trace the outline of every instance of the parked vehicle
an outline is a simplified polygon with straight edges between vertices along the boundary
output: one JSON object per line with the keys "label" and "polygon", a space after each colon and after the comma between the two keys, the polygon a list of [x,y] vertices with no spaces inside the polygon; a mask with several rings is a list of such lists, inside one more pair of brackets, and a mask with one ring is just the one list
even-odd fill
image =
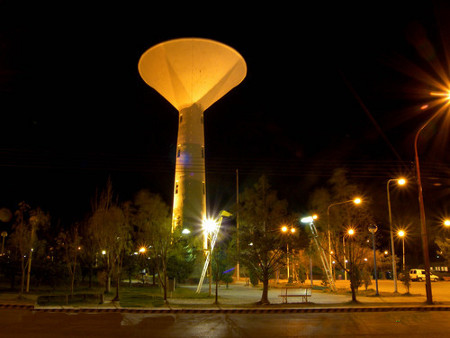
{"label": "parked vehicle", "polygon": [[[425,271],[424,269],[410,269],[409,271],[410,279],[414,281],[425,281],[426,278]],[[430,272],[430,280],[435,282],[439,280],[439,277],[435,275]]]}

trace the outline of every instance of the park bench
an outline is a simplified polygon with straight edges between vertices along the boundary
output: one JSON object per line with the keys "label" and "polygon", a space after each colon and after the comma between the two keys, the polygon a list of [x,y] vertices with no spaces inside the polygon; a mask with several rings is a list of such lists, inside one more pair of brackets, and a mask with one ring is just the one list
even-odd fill
{"label": "park bench", "polygon": [[301,298],[303,302],[307,303],[308,301],[308,297],[311,297],[312,293],[312,288],[307,286],[303,286],[301,287],[285,287],[281,289],[281,294],[278,296],[283,298],[283,303],[287,303],[288,297],[294,297]]}

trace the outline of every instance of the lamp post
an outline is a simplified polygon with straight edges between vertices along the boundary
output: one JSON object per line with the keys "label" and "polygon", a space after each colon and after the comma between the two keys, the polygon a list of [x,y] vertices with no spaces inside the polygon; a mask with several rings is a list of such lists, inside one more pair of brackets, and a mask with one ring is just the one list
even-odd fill
{"label": "lamp post", "polygon": [[377,297],[379,295],[378,288],[378,282],[377,271],[376,258],[375,239],[375,234],[377,231],[378,227],[375,225],[370,225],[368,228],[369,232],[373,233],[372,234],[373,246],[374,266],[374,272],[376,284],[376,293]]}
{"label": "lamp post", "polygon": [[[433,304],[432,297],[431,283],[430,274],[430,266],[429,251],[427,229],[426,225],[425,210],[424,204],[420,170],[419,158],[418,153],[418,139],[421,132],[428,124],[442,112],[444,111],[445,106],[439,109],[417,130],[414,141],[415,162],[418,190],[418,195],[420,218],[421,230],[422,246],[426,279],[425,287],[426,289],[427,304]],[[446,106],[450,105],[450,89],[445,92],[441,93],[429,93],[433,96],[442,96],[446,102]]]}
{"label": "lamp post", "polygon": [[394,239],[392,225],[392,217],[391,206],[389,188],[391,182],[393,181],[397,181],[398,185],[402,186],[406,184],[406,180],[403,178],[399,178],[397,179],[389,179],[387,182],[387,198],[388,206],[389,220],[390,230],[391,252],[392,268],[393,272],[394,288],[394,293],[397,293],[397,275],[395,257],[395,252]]}
{"label": "lamp post", "polygon": [[[288,241],[286,245],[287,261],[287,279],[289,283],[290,273],[290,267],[289,254],[289,250]],[[291,234],[295,233],[296,229],[293,227],[289,229],[288,228],[287,226],[283,226],[281,229],[283,233],[288,233],[288,229]]]}
{"label": "lamp post", "polygon": [[330,204],[327,208],[327,233],[328,241],[329,261],[329,266],[332,266],[332,256],[331,243],[330,224],[330,208],[333,206],[344,204],[352,202],[356,205],[358,205],[362,202],[361,198],[357,197],[356,198],[349,200],[334,203]]}
{"label": "lamp post", "polygon": [[402,262],[402,271],[405,271],[405,241],[404,243],[406,233],[405,232],[404,230],[400,230],[397,232],[398,238],[399,236],[402,240],[403,257]]}

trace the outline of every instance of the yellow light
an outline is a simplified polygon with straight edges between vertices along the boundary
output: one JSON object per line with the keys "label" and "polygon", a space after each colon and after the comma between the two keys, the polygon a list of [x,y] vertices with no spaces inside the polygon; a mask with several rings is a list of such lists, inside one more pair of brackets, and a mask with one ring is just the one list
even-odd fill
{"label": "yellow light", "polygon": [[403,230],[399,230],[398,232],[398,236],[400,237],[404,237],[405,236],[405,232]]}
{"label": "yellow light", "polygon": [[140,247],[139,249],[139,253],[145,253],[146,252],[146,248],[144,247]]}
{"label": "yellow light", "polygon": [[311,217],[315,220],[316,219],[318,219],[318,215],[316,214],[315,214]]}
{"label": "yellow light", "polygon": [[449,227],[450,227],[450,219],[445,219],[444,222],[444,226]]}
{"label": "yellow light", "polygon": [[291,233],[295,233],[296,231],[296,229],[295,228],[291,228]]}
{"label": "yellow light", "polygon": [[103,249],[101,253],[103,254],[101,255],[103,255],[107,254],[106,253],[105,249],[104,251]]}
{"label": "yellow light", "polygon": [[211,233],[216,229],[217,225],[215,220],[213,219],[205,219],[203,223],[203,228],[205,232]]}
{"label": "yellow light", "polygon": [[398,184],[401,185],[405,185],[406,183],[406,179],[402,178],[401,178],[397,180]]}
{"label": "yellow light", "polygon": [[287,226],[284,226],[281,228],[282,232],[287,232],[288,229]]}
{"label": "yellow light", "polygon": [[362,202],[361,198],[356,198],[352,201],[356,204],[360,204]]}
{"label": "yellow light", "polygon": [[348,229],[348,233],[349,235],[353,235],[355,233],[354,229]]}
{"label": "yellow light", "polygon": [[388,251],[386,249],[384,252],[385,255],[388,255]]}

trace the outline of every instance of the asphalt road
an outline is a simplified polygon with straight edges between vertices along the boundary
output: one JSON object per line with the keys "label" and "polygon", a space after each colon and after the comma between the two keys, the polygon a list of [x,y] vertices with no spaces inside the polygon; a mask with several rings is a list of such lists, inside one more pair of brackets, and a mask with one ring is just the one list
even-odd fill
{"label": "asphalt road", "polygon": [[447,336],[450,331],[450,311],[406,311],[384,312],[328,313],[277,314],[273,313],[252,314],[157,314],[103,313],[82,313],[76,314],[21,310],[0,310],[0,337],[6,337],[147,337],[300,337],[316,336],[325,337],[350,336],[355,337],[377,336],[384,337],[426,337]]}

